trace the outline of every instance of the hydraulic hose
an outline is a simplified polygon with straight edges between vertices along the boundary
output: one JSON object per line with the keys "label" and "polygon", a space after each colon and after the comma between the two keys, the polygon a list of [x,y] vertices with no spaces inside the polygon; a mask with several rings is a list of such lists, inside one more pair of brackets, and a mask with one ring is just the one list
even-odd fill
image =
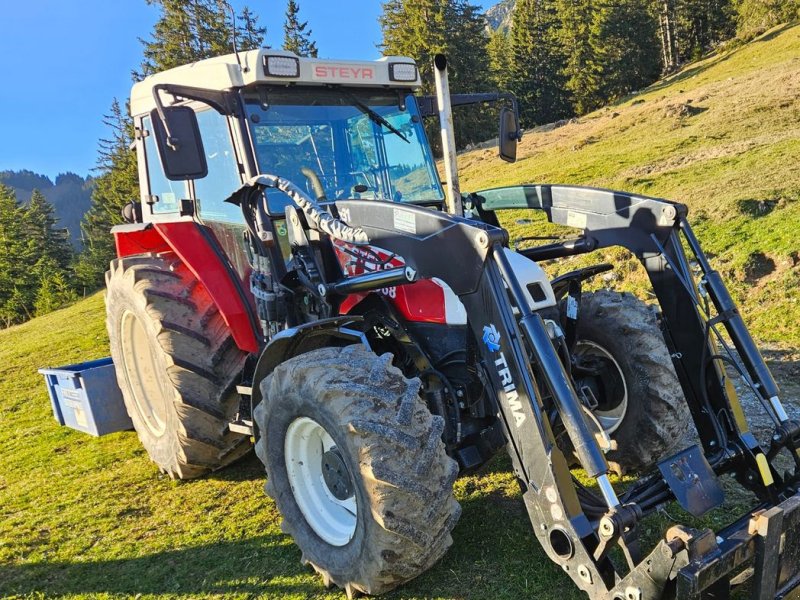
{"label": "hydraulic hose", "polygon": [[276,175],[262,174],[249,180],[246,186],[278,189],[288,195],[292,200],[303,212],[313,228],[341,241],[357,245],[365,245],[370,242],[364,229],[351,227],[338,219],[289,180]]}

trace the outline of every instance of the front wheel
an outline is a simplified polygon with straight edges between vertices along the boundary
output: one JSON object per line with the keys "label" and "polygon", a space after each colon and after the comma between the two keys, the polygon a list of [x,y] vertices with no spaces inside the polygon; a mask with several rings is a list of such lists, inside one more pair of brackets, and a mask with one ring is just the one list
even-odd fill
{"label": "front wheel", "polygon": [[576,375],[576,386],[592,396],[596,402],[592,411],[597,420],[618,446],[606,455],[611,469],[619,474],[632,471],[642,471],[651,466],[686,438],[691,417],[653,308],[631,295],[607,291],[600,291],[583,295],[574,353],[579,361],[595,374],[582,377]]}
{"label": "front wheel", "polygon": [[267,469],[266,492],[274,499],[283,519],[282,530],[292,536],[303,553],[303,560],[321,574],[324,584],[342,586],[350,597],[357,593],[381,594],[423,573],[442,557],[452,542],[450,533],[461,512],[451,490],[458,471],[456,462],[447,456],[441,438],[444,423],[441,417],[431,415],[419,394],[419,379],[408,380],[391,363],[391,354],[378,357],[359,344],[342,348],[323,348],[293,358],[278,366],[260,385],[263,399],[253,414],[259,431],[255,450]]}

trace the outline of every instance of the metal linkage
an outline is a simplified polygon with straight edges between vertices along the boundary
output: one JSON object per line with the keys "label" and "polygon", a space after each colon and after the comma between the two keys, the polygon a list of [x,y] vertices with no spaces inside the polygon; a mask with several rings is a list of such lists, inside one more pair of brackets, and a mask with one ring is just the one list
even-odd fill
{"label": "metal linkage", "polygon": [[777,425],[787,421],[788,417],[779,399],[779,389],[757,347],[719,273],[713,269],[703,251],[691,227],[685,218],[680,218],[680,228],[703,273],[705,287],[715,307],[720,320],[726,329],[743,361],[752,382],[754,390],[760,398],[768,402]]}
{"label": "metal linkage", "polygon": [[330,285],[326,286],[322,289],[323,295],[334,293],[344,296],[353,293],[364,292],[416,282],[416,272],[410,267],[398,267],[395,268],[371,272],[344,279]]}

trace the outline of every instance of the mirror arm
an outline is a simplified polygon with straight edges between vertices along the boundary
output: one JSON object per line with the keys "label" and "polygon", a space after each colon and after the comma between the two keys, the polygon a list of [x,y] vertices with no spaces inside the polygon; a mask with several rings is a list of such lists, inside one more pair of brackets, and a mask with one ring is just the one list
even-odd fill
{"label": "mirror arm", "polygon": [[154,100],[158,114],[165,132],[167,144],[173,151],[178,151],[179,147],[179,141],[177,138],[173,137],[166,117],[163,104],[160,97],[160,91],[164,90],[168,92],[168,86],[165,84],[158,84],[153,87],[153,92]]}
{"label": "mirror arm", "polygon": [[[473,104],[486,104],[503,101],[507,101],[510,105],[516,117],[517,123],[520,123],[518,102],[516,96],[509,92],[475,93],[451,94],[451,107],[463,106]],[[435,96],[418,96],[417,101],[418,109],[421,117],[425,118],[438,115],[438,111]],[[513,139],[520,141],[522,138],[522,129],[518,127]]]}

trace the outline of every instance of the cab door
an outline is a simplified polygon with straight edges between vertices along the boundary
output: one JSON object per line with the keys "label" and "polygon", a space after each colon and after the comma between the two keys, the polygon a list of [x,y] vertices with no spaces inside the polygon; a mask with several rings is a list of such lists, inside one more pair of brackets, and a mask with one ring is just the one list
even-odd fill
{"label": "cab door", "polygon": [[242,185],[244,168],[240,159],[237,155],[231,134],[230,119],[211,108],[204,107],[196,112],[209,173],[204,177],[190,181],[190,192],[195,204],[196,216],[202,223],[210,228],[241,279],[244,283],[249,276],[249,265],[245,251],[244,235],[246,227],[241,210],[238,206],[224,201]]}

